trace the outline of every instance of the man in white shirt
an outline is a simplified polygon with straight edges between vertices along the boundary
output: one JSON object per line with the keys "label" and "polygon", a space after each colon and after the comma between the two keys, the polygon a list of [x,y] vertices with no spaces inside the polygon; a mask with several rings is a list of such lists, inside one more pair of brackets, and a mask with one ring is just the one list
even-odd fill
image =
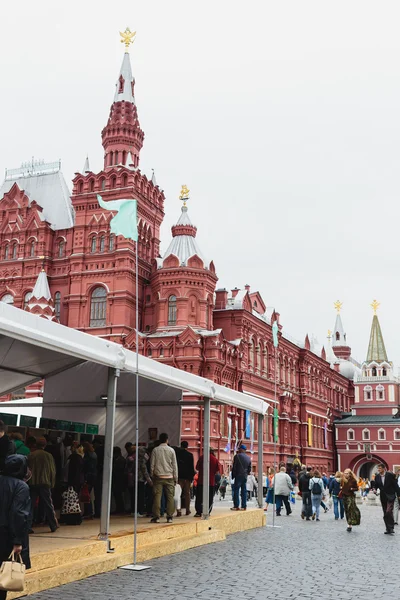
{"label": "man in white shirt", "polygon": [[175,508],[174,503],[175,485],[178,481],[178,469],[175,451],[168,444],[168,434],[162,433],[159,438],[159,445],[152,450],[150,464],[150,472],[153,482],[153,514],[152,523],[160,523],[161,499],[163,488],[166,496],[166,503],[167,523],[172,523],[172,519]]}

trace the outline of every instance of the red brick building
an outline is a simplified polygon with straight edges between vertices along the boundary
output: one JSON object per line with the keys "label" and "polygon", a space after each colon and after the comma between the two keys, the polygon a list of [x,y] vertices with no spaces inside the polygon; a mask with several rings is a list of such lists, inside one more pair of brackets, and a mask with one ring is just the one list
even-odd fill
{"label": "red brick building", "polygon": [[[141,352],[155,359],[206,377],[221,384],[267,400],[271,406],[263,434],[265,468],[273,462],[272,407],[277,406],[279,415],[278,459],[291,463],[295,458],[327,470],[335,469],[333,421],[354,404],[354,366],[350,359],[350,350],[342,339],[341,322],[335,326],[333,346],[338,342],[335,357],[329,342],[327,352],[306,336],[304,343],[297,343],[286,334],[277,311],[268,309],[260,293],[251,291],[249,286],[229,292],[218,288],[215,264],[206,257],[197,240],[197,230],[190,220],[186,201],[172,230],[172,239],[164,255],[160,257],[160,227],[163,220],[165,198],[153,175],[148,177],[140,171],[140,152],[145,138],[138,119],[129,54],[125,53],[117,81],[115,96],[106,125],[101,133],[104,152],[104,168],[98,173],[91,172],[87,159],[82,172],[75,175],[71,197],[58,164],[30,163],[7,173],[0,194],[0,300],[37,312],[41,306],[47,318],[57,318],[62,324],[101,336],[135,349],[135,243],[110,234],[109,223],[113,214],[98,207],[97,193],[106,201],[127,198],[138,198],[139,322]],[[258,431],[250,414],[228,407],[214,407],[212,414],[212,444],[218,449],[220,461],[229,465],[232,456],[224,451],[230,430],[232,445],[241,438],[256,451]],[[197,456],[201,448],[202,410],[191,402],[182,411],[182,433]],[[279,324],[279,346],[275,355],[271,327],[275,318]],[[40,272],[42,298],[30,297]],[[47,291],[46,273],[51,297]]]}
{"label": "red brick building", "polygon": [[[399,399],[399,382],[393,371],[393,365],[388,359],[378,317],[374,314],[371,331],[367,357],[354,381],[355,389],[354,401],[351,406],[351,412],[336,423],[336,443],[338,455],[339,466],[348,466],[361,476],[370,478],[378,463],[384,463],[388,469],[395,470],[400,467],[400,422]],[[378,307],[375,300],[373,306]]]}

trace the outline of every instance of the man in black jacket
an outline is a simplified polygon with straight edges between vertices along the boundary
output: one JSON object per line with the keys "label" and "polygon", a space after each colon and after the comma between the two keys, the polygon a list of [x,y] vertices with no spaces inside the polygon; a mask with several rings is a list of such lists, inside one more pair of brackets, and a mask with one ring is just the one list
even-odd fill
{"label": "man in black jacket", "polygon": [[[8,559],[9,555],[13,552],[17,554],[21,553],[22,559],[27,568],[30,568],[29,547],[29,534],[30,508],[31,506],[29,488],[27,484],[23,481],[27,474],[27,457],[20,455],[6,456],[3,473],[0,477],[0,564]],[[7,592],[0,590],[0,600],[5,600]]]}
{"label": "man in black jacket", "polygon": [[304,472],[299,476],[299,480],[298,484],[299,488],[302,498],[302,508],[301,517],[303,520],[305,517],[308,522],[312,514],[311,492],[309,488],[309,484],[312,474],[312,468],[307,466],[306,472]]}
{"label": "man in black jacket", "polygon": [[[188,451],[188,441],[182,441],[180,447],[175,449],[178,467],[178,483],[181,487],[182,491],[181,503],[182,509],[186,509],[186,515],[191,515],[190,506],[190,488],[195,474],[194,463],[194,458],[192,453]],[[177,516],[181,516],[182,512],[178,509]]]}
{"label": "man in black jacket", "polygon": [[387,471],[385,465],[381,464],[378,467],[378,472],[373,483],[373,487],[380,490],[380,498],[384,516],[383,517],[386,527],[386,531],[383,533],[391,535],[394,534],[394,523],[393,512],[395,497],[400,498],[400,490],[397,479],[393,472]]}
{"label": "man in black jacket", "polygon": [[0,419],[0,473],[3,471],[6,457],[15,454],[15,445],[14,443],[5,432],[5,426],[4,422]]}

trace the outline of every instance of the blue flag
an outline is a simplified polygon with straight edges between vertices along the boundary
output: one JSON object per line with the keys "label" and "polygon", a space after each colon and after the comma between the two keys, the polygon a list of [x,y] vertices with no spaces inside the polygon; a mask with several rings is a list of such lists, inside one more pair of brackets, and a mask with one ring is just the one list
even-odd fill
{"label": "blue flag", "polygon": [[278,328],[278,324],[276,320],[273,323],[272,328],[273,340],[273,344],[275,348],[278,347],[278,333],[279,329]]}
{"label": "blue flag", "polygon": [[137,216],[137,200],[127,199],[114,201],[104,202],[101,196],[97,195],[98,202],[101,208],[112,211],[117,211],[117,213],[110,222],[110,231],[116,235],[121,235],[126,238],[134,241],[138,241]]}

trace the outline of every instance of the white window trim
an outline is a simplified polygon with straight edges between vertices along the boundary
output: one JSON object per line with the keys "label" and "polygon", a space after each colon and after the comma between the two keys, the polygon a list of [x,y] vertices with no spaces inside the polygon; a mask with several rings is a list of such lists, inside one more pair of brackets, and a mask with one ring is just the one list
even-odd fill
{"label": "white window trim", "polygon": [[[362,437],[363,441],[370,441],[371,437],[370,430],[368,428],[364,428],[362,432]],[[365,437],[365,433],[368,432],[368,437]]]}
{"label": "white window trim", "polygon": [[[350,441],[354,441],[355,439],[355,431],[352,429],[348,429],[347,432],[347,440]],[[352,433],[352,437],[349,436],[350,433]]]}
{"label": "white window trim", "polygon": [[[385,441],[386,439],[386,430],[384,428],[380,428],[378,431],[378,441]],[[380,433],[383,432],[384,436],[385,437],[380,437]]]}

